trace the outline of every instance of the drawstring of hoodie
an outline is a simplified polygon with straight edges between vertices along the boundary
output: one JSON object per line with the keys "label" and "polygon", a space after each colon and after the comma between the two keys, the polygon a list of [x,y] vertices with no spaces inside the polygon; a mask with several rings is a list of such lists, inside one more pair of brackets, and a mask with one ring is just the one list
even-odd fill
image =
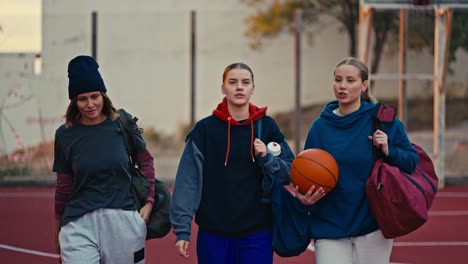
{"label": "drawstring of hoodie", "polygon": [[[231,121],[232,117],[228,117],[227,120],[228,125],[227,138],[227,147],[225,159],[225,164],[224,164],[226,167],[228,162],[230,150],[230,144],[231,138],[230,140]],[[252,160],[252,162],[255,162],[254,149],[254,127],[253,120],[250,121],[251,131],[251,136],[250,153]]]}

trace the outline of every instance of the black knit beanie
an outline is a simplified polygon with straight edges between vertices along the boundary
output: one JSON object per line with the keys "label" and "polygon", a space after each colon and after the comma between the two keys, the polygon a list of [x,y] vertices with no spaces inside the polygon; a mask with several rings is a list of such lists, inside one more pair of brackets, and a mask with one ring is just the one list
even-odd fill
{"label": "black knit beanie", "polygon": [[100,91],[105,92],[107,91],[103,80],[98,70],[99,66],[93,58],[89,56],[82,55],[76,57],[69,62],[68,67],[68,72],[69,84],[68,88],[69,94],[69,100],[76,96],[83,93],[95,91]]}

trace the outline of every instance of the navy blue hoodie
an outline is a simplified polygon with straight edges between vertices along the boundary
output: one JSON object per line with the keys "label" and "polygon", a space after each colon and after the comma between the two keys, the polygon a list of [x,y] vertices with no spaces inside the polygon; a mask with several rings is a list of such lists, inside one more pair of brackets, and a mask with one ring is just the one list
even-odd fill
{"label": "navy blue hoodie", "polygon": [[[249,118],[241,123],[232,119],[228,111],[225,97],[211,115],[198,122],[187,136],[186,145],[179,164],[173,194],[170,211],[170,217],[177,240],[184,240],[189,241],[193,215],[196,214],[195,220],[201,231],[226,236],[241,236],[253,233],[271,230],[271,208],[261,202],[261,183],[262,175],[257,162],[262,162],[266,168],[282,182],[288,183],[290,166],[294,156],[275,121],[270,117],[266,115],[266,108],[259,108],[253,104],[249,105]],[[262,119],[262,134],[260,139],[266,144],[270,142],[278,142],[281,147],[281,154],[275,157],[268,153],[265,157],[255,157],[253,145],[253,141],[258,137],[258,119]]]}

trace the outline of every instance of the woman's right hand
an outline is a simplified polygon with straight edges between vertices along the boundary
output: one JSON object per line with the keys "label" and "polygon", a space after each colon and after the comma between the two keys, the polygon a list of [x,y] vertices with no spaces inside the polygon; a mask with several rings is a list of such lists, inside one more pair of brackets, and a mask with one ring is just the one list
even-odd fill
{"label": "woman's right hand", "polygon": [[319,200],[326,194],[323,188],[321,187],[314,192],[315,186],[312,186],[306,194],[304,194],[304,195],[300,193],[298,186],[296,186],[295,191],[295,196],[305,205],[312,205],[316,203]]}
{"label": "woman's right hand", "polygon": [[177,249],[178,254],[183,257],[187,259],[189,256],[188,250],[189,244],[191,242],[183,240],[178,240],[175,245]]}

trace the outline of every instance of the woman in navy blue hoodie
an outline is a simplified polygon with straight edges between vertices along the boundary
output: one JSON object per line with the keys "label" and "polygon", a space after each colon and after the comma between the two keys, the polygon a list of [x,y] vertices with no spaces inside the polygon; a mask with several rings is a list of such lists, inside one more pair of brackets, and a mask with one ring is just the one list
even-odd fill
{"label": "woman in navy blue hoodie", "polygon": [[[373,145],[380,149],[386,157],[386,161],[406,172],[410,173],[414,171],[418,162],[418,156],[408,138],[402,123],[397,120],[382,130],[372,131],[372,118],[376,100],[370,95],[368,76],[369,72],[367,66],[359,60],[354,58],[346,58],[336,66],[334,73],[333,90],[337,100],[327,103],[320,115],[312,124],[306,140],[304,149],[319,148],[327,151],[336,159],[339,167],[339,179],[335,188],[316,203],[310,206],[312,216],[311,231],[311,237],[315,238],[316,260],[318,264],[331,263],[377,264],[389,262],[393,241],[384,238],[369,207],[365,192],[366,181],[371,172],[374,163],[373,154]],[[297,196],[304,204],[308,204],[304,197]]]}
{"label": "woman in navy blue hoodie", "polygon": [[[262,174],[259,168],[259,162],[283,183],[288,183],[290,166],[294,156],[276,122],[266,114],[267,107],[260,108],[249,102],[255,88],[253,72],[248,65],[241,63],[234,63],[225,68],[221,90],[225,97],[211,115],[197,122],[186,138],[186,144],[178,168],[170,211],[170,216],[174,232],[177,237],[176,246],[178,253],[187,259],[193,214],[199,227],[197,238],[197,251],[198,263],[204,264],[211,263],[235,264],[239,263],[271,264],[273,256],[271,241],[271,210],[269,205],[261,202],[262,195],[261,188]],[[280,153],[267,151],[266,143],[275,142],[281,149]],[[257,138],[259,119],[262,120],[261,137]]]}

